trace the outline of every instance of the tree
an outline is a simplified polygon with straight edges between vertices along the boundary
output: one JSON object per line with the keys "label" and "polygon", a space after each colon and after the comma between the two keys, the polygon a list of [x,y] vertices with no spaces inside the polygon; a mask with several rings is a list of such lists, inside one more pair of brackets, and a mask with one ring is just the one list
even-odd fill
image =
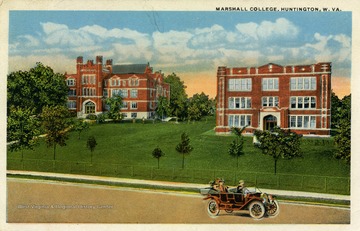
{"label": "tree", "polygon": [[184,169],[184,165],[185,155],[190,153],[193,149],[193,148],[190,144],[190,139],[188,135],[184,132],[181,136],[181,141],[176,147],[176,151],[183,155],[182,166],[183,170]]}
{"label": "tree", "polygon": [[36,63],[36,66],[28,71],[20,71],[9,73],[7,81],[7,100],[8,110],[12,106],[24,108],[34,108],[36,113],[41,113],[42,109],[45,105],[48,106],[65,105],[67,101],[67,97],[69,88],[67,87],[64,74],[55,73],[51,68],[40,63]]}
{"label": "tree", "polygon": [[171,89],[170,93],[169,114],[172,116],[176,116],[177,118],[181,118],[183,119],[187,117],[187,95],[185,91],[186,87],[183,81],[181,81],[179,77],[174,73],[170,74],[172,75],[168,75],[165,79],[164,77],[164,82],[169,84]]}
{"label": "tree", "polygon": [[165,115],[166,116],[167,116],[169,111],[169,101],[166,97],[160,96],[158,99],[157,107],[156,110],[156,114],[163,119]]}
{"label": "tree", "polygon": [[189,100],[189,104],[190,106],[195,105],[198,109],[200,113],[201,117],[209,115],[212,113],[212,110],[214,106],[214,101],[208,98],[210,97],[203,92],[201,94],[195,93]]}
{"label": "tree", "polygon": [[38,118],[33,114],[34,110],[27,108],[23,108],[19,107],[11,106],[9,115],[7,119],[7,140],[10,144],[9,145],[9,149],[11,152],[21,150],[22,158],[23,161],[23,153],[24,149],[33,150],[34,146],[38,143],[37,140],[37,136],[40,135],[40,122]]}
{"label": "tree", "polygon": [[236,139],[231,142],[233,143],[231,143],[228,151],[230,155],[230,156],[238,158],[237,159],[237,169],[239,165],[239,157],[244,154],[243,148],[244,140],[242,134],[242,133],[246,127],[240,128],[234,127],[233,126],[232,131],[236,136]]}
{"label": "tree", "polygon": [[190,104],[192,105],[189,105],[188,110],[188,119],[189,121],[194,120],[200,120],[201,118],[201,112],[198,106],[194,104]]}
{"label": "tree", "polygon": [[80,141],[80,136],[82,132],[89,129],[89,124],[82,119],[75,119],[74,126],[73,124],[72,130],[73,130],[78,133],[78,138]]}
{"label": "tree", "polygon": [[302,136],[290,131],[282,129],[278,127],[275,127],[273,132],[256,130],[254,134],[257,138],[259,142],[258,144],[255,144],[255,146],[261,149],[263,154],[268,155],[272,157],[274,161],[274,173],[277,174],[277,162],[280,158],[287,159],[291,159],[297,157],[302,157],[300,146],[300,140]]}
{"label": "tree", "polygon": [[331,94],[331,127],[336,129],[339,118],[341,109],[341,101],[336,94],[332,91]]}
{"label": "tree", "polygon": [[338,111],[338,121],[336,125],[336,126],[338,133],[334,138],[335,143],[337,147],[337,150],[335,154],[335,157],[339,159],[343,159],[349,164],[350,164],[351,156],[351,94],[349,95],[344,97],[341,101],[341,105]]}
{"label": "tree", "polygon": [[152,156],[158,160],[158,170],[159,168],[159,164],[160,158],[164,156],[166,154],[158,147],[157,147],[153,150],[152,155]]}
{"label": "tree", "polygon": [[97,143],[96,140],[94,136],[90,136],[87,141],[87,148],[89,148],[91,152],[91,162],[92,164],[93,150],[94,152],[96,145],[97,147]]}
{"label": "tree", "polygon": [[121,96],[120,95],[116,95],[105,99],[105,104],[109,106],[109,118],[110,118],[116,121],[121,120],[121,115],[120,111],[122,107],[123,103],[123,100]]}
{"label": "tree", "polygon": [[53,158],[55,161],[56,145],[65,146],[68,138],[68,133],[69,127],[71,123],[70,118],[70,114],[68,110],[65,106],[45,106],[42,111],[41,116],[42,121],[46,136],[44,137],[48,147],[53,146]]}

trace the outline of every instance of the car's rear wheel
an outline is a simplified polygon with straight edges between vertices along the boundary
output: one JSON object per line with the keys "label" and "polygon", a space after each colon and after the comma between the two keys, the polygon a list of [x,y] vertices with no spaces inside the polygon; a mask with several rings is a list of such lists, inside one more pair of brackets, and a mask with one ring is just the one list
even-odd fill
{"label": "car's rear wheel", "polygon": [[273,217],[277,216],[279,214],[280,210],[279,204],[276,199],[275,201],[274,199],[273,203],[268,205],[267,208],[267,212],[266,212],[268,216]]}
{"label": "car's rear wheel", "polygon": [[249,205],[248,209],[249,207],[250,216],[254,218],[255,219],[259,219],[263,217],[265,213],[265,208],[262,202],[258,201],[254,201]]}
{"label": "car's rear wheel", "polygon": [[216,200],[212,199],[208,202],[207,207],[207,211],[210,217],[216,217],[219,213],[220,211],[218,203],[217,204]]}

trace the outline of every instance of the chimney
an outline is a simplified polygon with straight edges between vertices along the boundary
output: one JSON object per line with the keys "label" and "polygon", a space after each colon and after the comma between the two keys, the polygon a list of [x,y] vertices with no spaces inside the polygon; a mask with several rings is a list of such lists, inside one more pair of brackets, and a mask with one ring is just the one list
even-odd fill
{"label": "chimney", "polygon": [[96,56],[96,64],[102,64],[103,58],[102,56]]}
{"label": "chimney", "polygon": [[77,64],[82,64],[83,62],[83,57],[82,56],[78,56],[77,59]]}

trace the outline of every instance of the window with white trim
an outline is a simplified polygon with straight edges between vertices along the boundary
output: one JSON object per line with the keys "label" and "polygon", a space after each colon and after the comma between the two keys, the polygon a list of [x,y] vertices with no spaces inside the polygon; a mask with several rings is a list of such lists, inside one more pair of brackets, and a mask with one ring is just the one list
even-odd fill
{"label": "window with white trim", "polygon": [[231,127],[239,127],[250,126],[251,124],[251,115],[241,114],[237,115],[229,115],[228,118],[228,126]]}
{"label": "window with white trim", "polygon": [[262,90],[265,91],[278,91],[279,89],[279,79],[277,78],[263,78],[262,81]]}
{"label": "window with white trim", "polygon": [[228,87],[229,91],[251,91],[252,89],[252,79],[250,78],[242,78],[240,79],[229,79],[228,82]]}
{"label": "window with white trim", "polygon": [[290,123],[289,127],[292,128],[309,128],[311,129],[316,128],[316,116],[298,115],[292,115],[294,116],[290,116],[290,119],[289,123]]}
{"label": "window with white trim", "polygon": [[131,102],[131,109],[137,109],[137,102]]}
{"label": "window with white trim", "polygon": [[84,88],[86,87],[82,88],[82,95],[87,96],[95,96],[96,94],[96,89],[94,88]]}
{"label": "window with white trim", "polygon": [[316,77],[292,77],[290,80],[290,90],[316,90]]}
{"label": "window with white trim", "polygon": [[67,101],[67,107],[70,109],[76,109],[76,101]]}
{"label": "window with white trim", "polygon": [[68,94],[68,96],[76,96],[76,89],[69,89]]}
{"label": "window with white trim", "polygon": [[128,107],[128,102],[124,101],[122,103],[122,109],[127,109]]}
{"label": "window with white trim", "polygon": [[262,106],[265,107],[278,107],[279,105],[279,97],[277,96],[270,96],[266,97],[262,97]]}
{"label": "window with white trim", "polygon": [[290,108],[293,109],[315,109],[316,107],[316,97],[310,96],[296,96],[298,97],[292,96],[294,97],[290,97]]}
{"label": "window with white trim", "polygon": [[75,79],[71,78],[66,80],[67,86],[75,86]]}
{"label": "window with white trim", "polygon": [[251,109],[251,97],[229,97],[228,104],[229,102],[229,109]]}
{"label": "window with white trim", "polygon": [[95,75],[90,75],[84,74],[86,75],[82,75],[82,84],[93,84],[97,83],[95,81]]}
{"label": "window with white trim", "polygon": [[130,97],[133,98],[137,98],[138,94],[138,90],[136,89],[131,89]]}

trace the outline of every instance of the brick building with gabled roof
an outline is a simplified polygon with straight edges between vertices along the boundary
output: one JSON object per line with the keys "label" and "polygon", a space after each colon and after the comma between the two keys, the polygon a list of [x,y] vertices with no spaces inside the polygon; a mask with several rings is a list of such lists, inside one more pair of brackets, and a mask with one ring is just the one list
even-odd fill
{"label": "brick building with gabled roof", "polygon": [[79,56],[76,60],[76,64],[77,70],[75,74],[66,74],[66,81],[69,88],[68,101],[68,109],[76,112],[78,117],[85,117],[90,114],[100,114],[107,111],[108,107],[104,102],[104,98],[111,97],[117,95],[121,95],[123,99],[123,106],[121,110],[124,118],[154,118],[159,96],[170,97],[170,88],[169,84],[165,83],[163,75],[160,71],[154,73],[150,64],[137,64],[113,65],[111,60],[107,60],[104,66],[102,56],[97,56],[95,64],[92,59],[83,64],[83,57]]}
{"label": "brick building with gabled roof", "polygon": [[329,136],[331,124],[331,63],[326,62],[309,65],[299,65],[283,66],[271,63],[258,67],[237,67],[229,68],[224,66],[218,67],[217,78],[217,102],[216,125],[215,131],[218,134],[230,133],[231,127],[242,127],[247,126],[244,132],[252,134],[255,129],[266,130],[270,130],[275,126],[290,130],[300,134],[306,135]]}

